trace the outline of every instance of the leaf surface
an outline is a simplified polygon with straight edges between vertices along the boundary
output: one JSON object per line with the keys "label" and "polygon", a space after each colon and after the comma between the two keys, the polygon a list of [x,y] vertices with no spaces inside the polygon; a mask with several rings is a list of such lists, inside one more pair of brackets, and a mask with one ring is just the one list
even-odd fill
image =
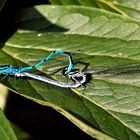
{"label": "leaf surface", "polygon": [[80,5],[84,6],[93,7],[106,10],[114,13],[122,15],[126,17],[132,17],[138,19],[140,19],[140,12],[139,8],[140,2],[136,0],[129,1],[121,0],[93,0],[95,1],[89,0],[78,0],[74,1],[68,0],[49,0],[52,4],[63,5]]}
{"label": "leaf surface", "polygon": [[[16,33],[8,40],[0,52],[0,64],[12,64],[21,67],[21,65],[32,65],[36,62],[33,60],[38,60],[42,59],[49,54],[55,49],[62,49],[72,53],[76,68],[84,68],[86,63],[88,66],[87,71],[91,73],[93,77],[91,82],[87,84],[84,93],[81,88],[75,89],[66,89],[54,86],[50,84],[44,83],[31,79],[24,79],[20,78],[15,82],[13,77],[8,77],[3,83],[11,90],[17,93],[43,105],[49,105],[64,115],[88,134],[96,138],[100,136],[105,139],[112,139],[111,137],[122,140],[126,139],[129,140],[138,140],[140,137],[140,112],[139,108],[140,102],[140,59],[139,55],[140,51],[140,21],[127,17],[123,17],[118,15],[92,8],[77,6],[42,6],[44,5],[33,8],[29,8],[21,11],[19,18],[16,21],[20,26]],[[58,70],[63,67],[63,63],[59,64],[55,62],[51,65],[43,66],[37,70],[44,72],[44,76],[60,81],[64,79],[63,78]],[[94,128],[101,130],[102,135]],[[106,136],[105,134],[112,136],[110,137]]]}

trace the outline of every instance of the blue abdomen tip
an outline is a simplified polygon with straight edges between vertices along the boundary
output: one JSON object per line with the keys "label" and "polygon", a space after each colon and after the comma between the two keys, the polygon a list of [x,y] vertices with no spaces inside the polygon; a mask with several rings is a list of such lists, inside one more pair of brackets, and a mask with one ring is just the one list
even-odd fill
{"label": "blue abdomen tip", "polygon": [[56,53],[65,53],[61,50],[55,50]]}

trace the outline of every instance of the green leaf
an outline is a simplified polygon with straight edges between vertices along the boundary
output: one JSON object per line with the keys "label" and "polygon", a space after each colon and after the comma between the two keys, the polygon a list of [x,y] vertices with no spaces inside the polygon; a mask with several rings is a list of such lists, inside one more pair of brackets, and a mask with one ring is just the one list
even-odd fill
{"label": "green leaf", "polygon": [[67,0],[51,0],[49,1],[53,4],[66,5],[80,5],[85,6],[98,8],[113,12],[117,14],[119,14],[127,17],[128,16],[135,18],[140,19],[140,11],[137,6],[138,4],[139,6],[139,2],[134,0],[135,1],[128,2],[121,0],[123,1],[119,0],[116,1],[112,0],[93,0],[95,1],[89,0],[79,0],[75,1]]}
{"label": "green leaf", "polygon": [[17,140],[17,139],[10,125],[10,124],[3,113],[1,109],[0,110],[0,139],[3,140]]}
{"label": "green leaf", "polygon": [[[21,67],[21,65],[33,65],[35,60],[43,59],[48,54],[55,49],[62,49],[69,52],[72,52],[76,68],[83,68],[85,64],[89,64],[87,70],[94,75],[90,83],[87,83],[85,90],[83,92],[80,88],[76,89],[66,89],[51,85],[51,84],[44,83],[31,79],[26,79],[20,78],[15,82],[13,77],[9,77],[1,82],[11,90],[42,105],[47,105],[52,107],[64,115],[84,131],[93,137],[100,139],[111,139],[113,138],[123,140],[140,140],[140,110],[139,112],[140,98],[139,94],[140,92],[140,59],[139,55],[140,47],[140,22],[131,18],[121,16],[108,12],[92,8],[77,6],[42,6],[44,5],[33,8],[29,8],[22,11],[21,12],[16,22],[20,26],[16,33],[8,40],[0,52],[0,64],[12,64]],[[57,70],[63,67],[63,62],[59,66],[57,62],[47,66],[47,71],[45,66],[43,66],[38,70],[43,71],[45,76],[61,81],[63,78]],[[100,130],[101,132],[97,131],[96,129]],[[51,75],[45,75],[51,73]]]}

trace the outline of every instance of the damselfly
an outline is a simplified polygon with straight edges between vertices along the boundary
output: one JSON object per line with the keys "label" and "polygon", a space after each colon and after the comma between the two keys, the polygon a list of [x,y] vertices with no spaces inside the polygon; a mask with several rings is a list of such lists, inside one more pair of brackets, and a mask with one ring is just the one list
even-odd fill
{"label": "damselfly", "polygon": [[85,85],[85,83],[90,82],[88,81],[92,79],[89,79],[89,77],[88,73],[82,72],[81,70],[77,69],[73,69],[68,73],[66,74],[68,68],[66,67],[65,66],[62,70],[62,75],[65,76],[66,76],[74,82],[73,84],[65,83],[60,82],[46,77],[30,73],[26,72],[18,73],[15,74],[16,77],[27,77],[41,81],[47,83],[61,87],[66,88],[76,88],[82,86],[80,85]]}
{"label": "damselfly", "polygon": [[[0,65],[0,74],[4,74],[5,76],[3,78],[9,75],[14,75],[16,77],[27,77],[38,80],[44,82],[52,84],[60,87],[67,88],[76,88],[82,85],[83,85],[89,81],[89,77],[87,73],[83,72],[82,71],[78,69],[74,69],[73,67],[74,67],[72,58],[71,54],[67,52],[63,52],[62,50],[55,50],[43,60],[42,60],[39,62],[32,66],[25,67],[21,68],[16,68],[15,66],[11,65]],[[69,60],[69,64],[68,67],[66,67],[62,68],[61,74],[74,82],[73,84],[65,83],[60,82],[49,78],[34,74],[26,72],[27,71],[34,69],[39,67],[47,61],[53,56],[56,54],[60,54],[65,55],[67,56]]]}
{"label": "damselfly", "polygon": [[86,75],[82,75],[82,77],[78,82],[76,81],[72,84],[64,83],[51,79],[46,77],[30,73],[26,72],[23,72],[19,74],[16,74],[17,77],[27,77],[41,81],[47,83],[61,87],[66,88],[76,88],[80,86],[86,82]]}
{"label": "damselfly", "polygon": [[0,65],[0,74],[4,74],[5,75],[2,79],[9,75],[13,75],[16,76],[23,72],[27,72],[26,71],[38,68],[47,61],[53,56],[57,54],[65,55],[67,56],[69,60],[69,64],[68,68],[66,72],[66,74],[70,72],[73,68],[73,63],[72,58],[70,53],[62,51],[63,50],[54,50],[53,52],[46,57],[45,58],[45,59],[40,61],[34,65],[33,66],[29,66],[20,68],[18,68],[12,65]]}

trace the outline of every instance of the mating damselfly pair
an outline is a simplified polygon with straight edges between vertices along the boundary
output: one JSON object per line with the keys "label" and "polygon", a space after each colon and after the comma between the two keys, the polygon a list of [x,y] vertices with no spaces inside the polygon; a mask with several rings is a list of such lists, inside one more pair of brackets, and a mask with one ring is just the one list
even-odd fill
{"label": "mating damselfly pair", "polygon": [[[4,77],[2,79],[6,78],[8,76],[23,77],[27,77],[31,78],[44,82],[52,84],[60,87],[67,88],[76,88],[80,86],[85,84],[86,83],[88,79],[87,78],[87,74],[83,72],[79,69],[75,69],[74,67],[74,63],[73,62],[71,53],[65,52],[61,50],[55,50],[51,53],[44,59],[35,64],[36,65],[24,67],[18,68],[12,65],[0,65],[0,74],[4,75]],[[61,74],[66,77],[73,81],[73,84],[63,83],[46,77],[35,74],[33,74],[26,71],[29,71],[38,68],[46,62],[48,62],[55,54],[60,54],[68,57],[69,63],[70,64],[66,67],[63,67],[61,70]]]}

